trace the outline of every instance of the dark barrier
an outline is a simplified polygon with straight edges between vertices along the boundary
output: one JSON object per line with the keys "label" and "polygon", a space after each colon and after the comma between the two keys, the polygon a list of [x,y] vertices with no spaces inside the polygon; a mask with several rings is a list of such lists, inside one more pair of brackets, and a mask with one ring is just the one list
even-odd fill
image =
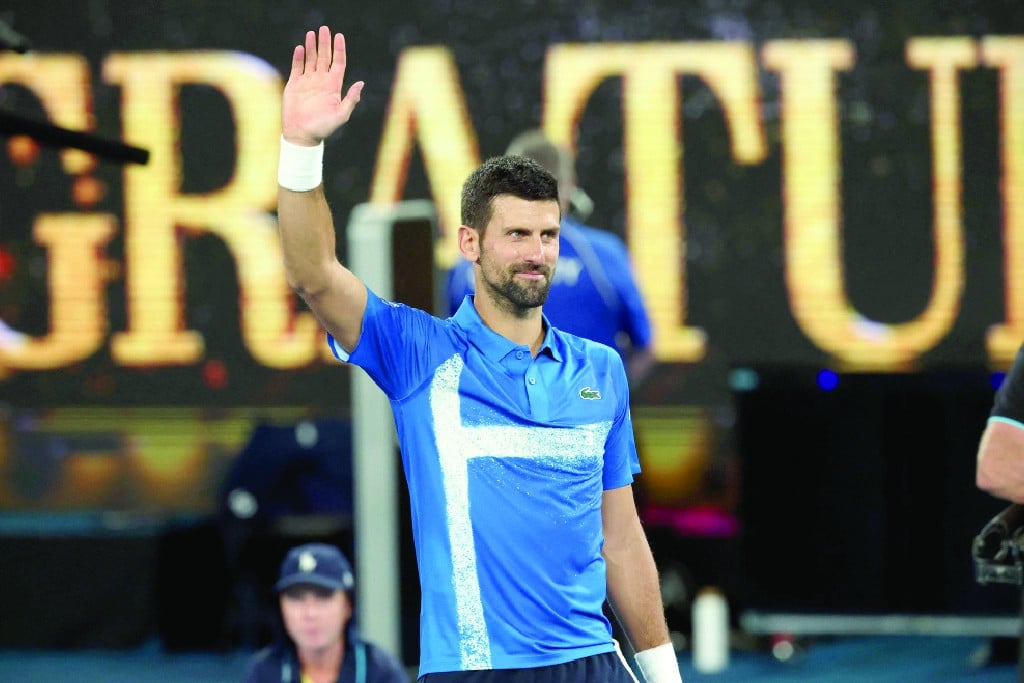
{"label": "dark barrier", "polygon": [[807,368],[746,370],[745,390],[736,392],[738,443],[742,469],[741,507],[744,608],[762,614],[824,614],[850,617],[893,615],[978,617],[1015,614],[1020,606],[1017,591],[976,585],[973,574],[971,542],[980,527],[1006,504],[979,491],[974,484],[975,453],[994,395],[988,371],[959,370],[907,375],[838,375]]}
{"label": "dark barrier", "polygon": [[[154,634],[157,612],[153,589],[155,583],[158,536],[139,529],[116,530],[89,516],[63,517],[60,526],[41,520],[31,520],[31,529],[4,529],[0,539],[0,648],[122,648],[139,646]],[[4,527],[10,527],[13,520],[7,515]]]}

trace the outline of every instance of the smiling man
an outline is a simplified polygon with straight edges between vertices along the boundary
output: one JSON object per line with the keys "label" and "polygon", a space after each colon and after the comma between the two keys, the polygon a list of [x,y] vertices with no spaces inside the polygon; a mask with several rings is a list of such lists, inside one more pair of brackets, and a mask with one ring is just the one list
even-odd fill
{"label": "smiling man", "polygon": [[637,653],[637,663],[650,683],[680,682],[678,662],[668,636],[655,564],[635,507],[631,483],[639,468],[629,410],[629,394],[623,362],[615,349],[556,330],[542,313],[559,253],[560,207],[557,180],[534,161],[517,155],[489,159],[464,181],[458,242],[463,257],[473,263],[476,290],[447,321],[379,297],[336,259],[333,220],[322,189],[322,142],[349,119],[364,86],[355,82],[342,96],[346,59],[344,38],[322,26],[295,49],[283,99],[278,218],[287,278],[323,325],[336,358],[364,369],[391,400],[407,480],[422,593],[420,680],[429,683],[629,683],[635,680],[612,636],[602,605],[608,599]]}
{"label": "smiling man", "polygon": [[[534,160],[553,175],[558,182],[561,217],[557,271],[549,274],[550,290],[544,305],[545,315],[561,330],[617,348],[625,363],[631,386],[636,386],[654,366],[653,343],[651,324],[633,269],[626,245],[619,237],[605,230],[585,225],[571,215],[574,197],[585,193],[577,187],[574,157],[570,148],[552,143],[539,128],[520,133],[509,143],[506,153],[523,156]],[[467,295],[475,292],[476,278],[474,263],[459,258],[447,275],[447,302],[450,312],[454,313]]]}

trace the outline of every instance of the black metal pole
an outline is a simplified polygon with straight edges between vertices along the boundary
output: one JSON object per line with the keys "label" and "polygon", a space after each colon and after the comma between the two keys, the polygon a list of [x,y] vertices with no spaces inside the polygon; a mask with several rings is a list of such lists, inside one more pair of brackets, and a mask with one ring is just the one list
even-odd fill
{"label": "black metal pole", "polygon": [[106,140],[90,134],[63,128],[47,123],[40,122],[14,114],[0,111],[0,136],[27,135],[43,145],[61,148],[73,148],[92,153],[105,160],[121,163],[134,163],[145,165],[149,159],[149,153],[146,149],[135,147],[116,141]]}

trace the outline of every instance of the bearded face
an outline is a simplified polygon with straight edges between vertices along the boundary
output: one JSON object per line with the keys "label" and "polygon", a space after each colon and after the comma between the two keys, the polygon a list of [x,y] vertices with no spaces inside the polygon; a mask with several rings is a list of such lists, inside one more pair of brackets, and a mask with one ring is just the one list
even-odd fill
{"label": "bearded face", "polygon": [[487,248],[487,240],[484,240],[478,262],[481,268],[483,285],[487,288],[496,302],[504,303],[509,311],[520,315],[524,314],[530,309],[542,306],[546,301],[552,281],[554,267],[550,265],[524,262],[502,263]]}
{"label": "bearded face", "polygon": [[496,307],[515,317],[526,318],[536,314],[537,310],[546,301],[553,277],[559,250],[560,216],[558,202],[551,200],[527,200],[508,195],[500,195],[492,200],[492,214],[485,229],[477,233],[476,266],[478,270],[477,295],[483,295]]}

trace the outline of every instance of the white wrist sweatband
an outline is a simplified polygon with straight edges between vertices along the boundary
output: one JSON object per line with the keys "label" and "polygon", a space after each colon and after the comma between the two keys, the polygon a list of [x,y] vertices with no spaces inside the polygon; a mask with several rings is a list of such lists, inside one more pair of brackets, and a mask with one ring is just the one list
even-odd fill
{"label": "white wrist sweatband", "polygon": [[677,657],[673,646],[670,642],[659,646],[635,653],[635,660],[645,681],[649,683],[681,683],[681,676]]}
{"label": "white wrist sweatband", "polygon": [[288,142],[282,135],[280,142],[280,152],[278,174],[278,182],[281,187],[297,192],[306,192],[314,189],[322,184],[322,173],[324,145],[322,141],[317,145],[311,147],[296,145]]}

